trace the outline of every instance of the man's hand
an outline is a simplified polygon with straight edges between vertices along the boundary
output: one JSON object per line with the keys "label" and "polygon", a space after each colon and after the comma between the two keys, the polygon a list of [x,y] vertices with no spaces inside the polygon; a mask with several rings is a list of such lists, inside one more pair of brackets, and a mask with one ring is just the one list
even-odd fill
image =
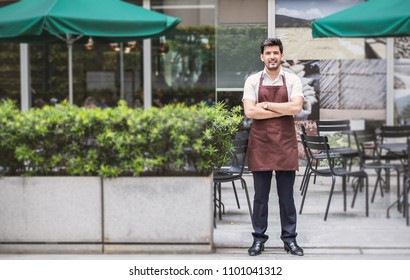
{"label": "man's hand", "polygon": [[264,104],[267,102],[263,102],[257,103],[255,101],[247,99],[244,99],[243,102],[245,114],[248,118],[253,119],[266,119],[280,117],[284,115],[278,113],[274,111],[264,109]]}

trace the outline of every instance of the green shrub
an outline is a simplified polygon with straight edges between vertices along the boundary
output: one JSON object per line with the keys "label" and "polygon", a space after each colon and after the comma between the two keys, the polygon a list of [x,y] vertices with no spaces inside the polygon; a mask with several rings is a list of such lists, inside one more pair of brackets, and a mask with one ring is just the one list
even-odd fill
{"label": "green shrub", "polygon": [[128,108],[123,101],[117,107],[104,109],[89,109],[66,104],[59,104],[55,106],[47,106],[41,109],[31,109],[25,112],[18,111],[13,102],[7,100],[0,103],[0,166],[6,169],[6,174],[31,176],[36,175],[97,175],[105,177],[151,175],[208,175],[212,170],[228,162],[232,146],[232,138],[242,120],[241,107],[236,107],[228,111],[221,102],[211,107],[201,104],[190,106],[179,104],[167,105],[163,108],[137,109]]}

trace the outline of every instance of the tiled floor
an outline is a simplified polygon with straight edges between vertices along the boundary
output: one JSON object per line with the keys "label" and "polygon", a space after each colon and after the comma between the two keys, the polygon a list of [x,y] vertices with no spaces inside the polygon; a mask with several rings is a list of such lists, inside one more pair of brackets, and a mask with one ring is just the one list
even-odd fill
{"label": "tiled floor", "polygon": [[[318,177],[315,185],[311,179],[302,215],[298,215],[298,243],[305,248],[305,257],[320,258],[399,258],[410,259],[410,227],[406,225],[405,220],[396,207],[391,210],[390,218],[386,218],[386,209],[397,197],[396,192],[395,179],[392,179],[391,190],[382,196],[377,193],[374,203],[370,203],[369,218],[365,214],[364,192],[358,194],[355,207],[351,209],[350,205],[353,195],[353,190],[349,182],[347,188],[347,211],[343,212],[343,197],[341,189],[341,180],[337,181],[327,221],[323,220],[330,187],[331,178]],[[218,220],[214,235],[215,244],[219,252],[235,248],[236,254],[246,254],[247,247],[252,244],[252,229],[244,192],[239,186],[238,191],[242,209],[237,208],[231,184],[225,184],[222,188],[222,197],[226,211],[222,220]],[[280,227],[275,183],[273,182],[270,200],[268,234],[270,238],[266,244],[267,249],[263,255],[273,257],[280,257],[284,255],[280,238]],[[302,176],[297,176],[295,187],[295,200],[297,211],[299,211],[301,199],[299,188]],[[249,190],[253,194],[253,181],[251,175],[245,175]],[[374,176],[370,176],[370,197],[373,190]]]}

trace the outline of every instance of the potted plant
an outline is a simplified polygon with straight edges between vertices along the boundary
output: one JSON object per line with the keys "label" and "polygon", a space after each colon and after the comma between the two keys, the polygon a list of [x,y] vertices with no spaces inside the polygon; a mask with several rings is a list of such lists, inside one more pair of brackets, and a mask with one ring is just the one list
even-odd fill
{"label": "potted plant", "polygon": [[[31,250],[34,246],[41,251],[48,250],[60,251],[64,248],[89,251],[114,252],[138,252],[150,245],[150,252],[155,249],[173,251],[210,251],[212,247],[212,170],[226,163],[232,149],[232,137],[240,125],[242,115],[239,106],[229,111],[222,103],[211,107],[202,104],[187,106],[180,104],[168,105],[163,108],[139,109],[129,109],[123,101],[116,108],[98,109],[89,109],[63,104],[20,112],[11,101],[3,101],[0,106],[0,165],[5,173],[0,178],[0,220],[9,226],[0,228],[0,251]],[[55,244],[67,244],[62,247]]]}

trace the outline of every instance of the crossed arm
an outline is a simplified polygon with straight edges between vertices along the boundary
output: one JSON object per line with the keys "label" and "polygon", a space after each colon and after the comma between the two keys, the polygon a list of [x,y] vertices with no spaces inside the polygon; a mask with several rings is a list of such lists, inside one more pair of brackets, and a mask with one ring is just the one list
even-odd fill
{"label": "crossed arm", "polygon": [[[275,118],[284,116],[289,115],[296,115],[301,112],[302,107],[303,103],[303,97],[299,96],[295,96],[291,101],[287,102],[280,103],[272,102],[264,102],[256,103],[255,101],[248,99],[244,99],[243,102],[245,115],[249,118],[254,119],[264,119]],[[268,104],[268,109],[264,109],[264,104]]]}

